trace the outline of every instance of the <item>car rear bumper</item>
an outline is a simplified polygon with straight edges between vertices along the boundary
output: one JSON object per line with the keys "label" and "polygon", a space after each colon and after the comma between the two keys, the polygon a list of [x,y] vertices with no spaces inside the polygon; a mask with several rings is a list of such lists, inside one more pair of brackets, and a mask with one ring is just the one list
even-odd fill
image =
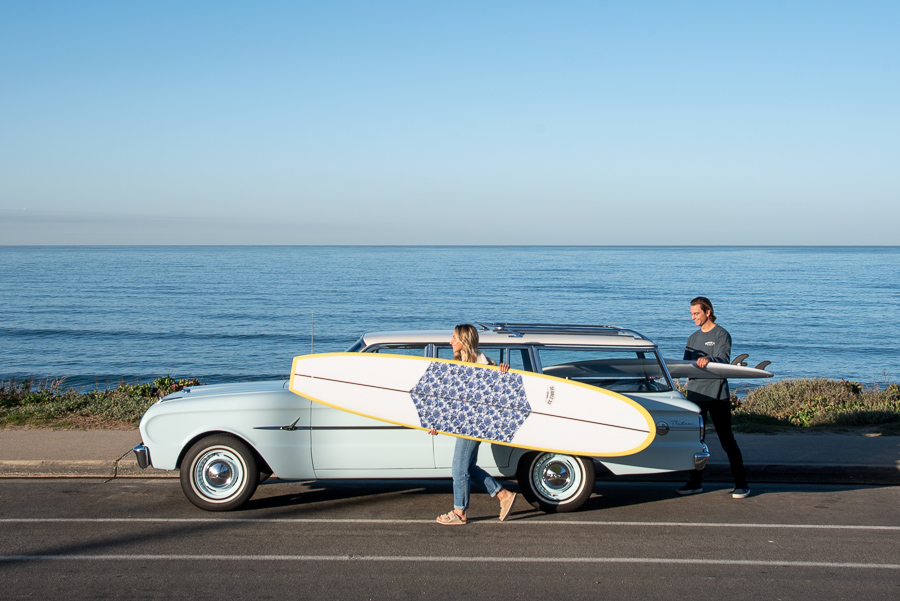
{"label": "car rear bumper", "polygon": [[702,470],[705,468],[710,456],[708,449],[705,443],[701,443],[703,447],[703,451],[698,453],[694,453],[694,469],[698,470]]}

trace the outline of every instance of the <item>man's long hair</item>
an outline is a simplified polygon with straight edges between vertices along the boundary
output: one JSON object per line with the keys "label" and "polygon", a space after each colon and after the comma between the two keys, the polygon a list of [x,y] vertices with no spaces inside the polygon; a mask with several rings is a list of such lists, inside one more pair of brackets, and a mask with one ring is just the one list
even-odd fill
{"label": "man's long hair", "polygon": [[699,305],[704,312],[709,311],[709,318],[712,322],[716,322],[716,317],[713,311],[713,306],[710,300],[707,297],[699,296],[693,299],[690,303],[690,306]]}

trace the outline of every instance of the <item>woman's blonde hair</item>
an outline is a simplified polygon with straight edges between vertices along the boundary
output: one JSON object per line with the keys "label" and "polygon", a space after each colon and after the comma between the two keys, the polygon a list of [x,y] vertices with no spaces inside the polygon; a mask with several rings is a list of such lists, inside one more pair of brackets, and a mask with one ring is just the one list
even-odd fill
{"label": "woman's blonde hair", "polygon": [[454,329],[454,334],[457,340],[462,344],[462,348],[458,353],[454,353],[453,359],[465,362],[475,363],[478,355],[478,333],[475,327],[470,324],[459,324]]}

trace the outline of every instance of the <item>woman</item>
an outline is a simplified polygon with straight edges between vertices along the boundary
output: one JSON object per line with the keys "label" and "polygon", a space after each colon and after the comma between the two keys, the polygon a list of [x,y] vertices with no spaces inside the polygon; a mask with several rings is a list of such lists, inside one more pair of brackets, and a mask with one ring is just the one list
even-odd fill
{"label": "woman", "polygon": [[[467,513],[470,497],[470,483],[472,479],[500,502],[500,521],[505,520],[514,504],[517,494],[503,488],[497,481],[475,464],[480,441],[457,437],[452,466],[454,505],[453,511],[437,516],[437,523],[444,525],[465,525],[467,521]],[[467,324],[462,324],[455,327],[450,343],[454,352],[454,360],[485,365],[495,364],[478,349],[478,333],[474,326]],[[500,364],[500,373],[507,373],[509,364]],[[432,429],[428,433],[437,434],[436,430]]]}

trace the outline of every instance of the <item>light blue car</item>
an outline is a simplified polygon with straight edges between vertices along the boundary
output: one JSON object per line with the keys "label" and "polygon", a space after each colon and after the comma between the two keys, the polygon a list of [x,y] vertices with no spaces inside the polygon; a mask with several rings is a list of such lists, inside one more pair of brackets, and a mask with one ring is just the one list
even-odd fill
{"label": "light blue car", "polygon": [[[275,474],[283,480],[449,478],[455,440],[450,436],[431,436],[420,430],[388,424],[318,404],[289,391],[287,381],[264,382],[191,387],[165,397],[151,407],[141,419],[142,443],[134,448],[140,466],[179,471],[184,494],[195,505],[208,511],[236,510],[250,499],[260,482]],[[685,399],[676,389],[655,343],[634,331],[605,326],[479,323],[479,349],[497,363],[509,363],[512,368],[572,379],[620,393],[636,401],[650,413],[656,426],[654,441],[644,450],[623,457],[593,458],[534,451],[501,445],[482,444],[477,464],[496,477],[516,478],[522,493],[533,506],[547,512],[570,512],[582,506],[594,489],[597,465],[616,475],[657,473],[705,468],[709,456],[698,407]],[[382,332],[363,335],[348,351],[452,358],[451,330]]]}

